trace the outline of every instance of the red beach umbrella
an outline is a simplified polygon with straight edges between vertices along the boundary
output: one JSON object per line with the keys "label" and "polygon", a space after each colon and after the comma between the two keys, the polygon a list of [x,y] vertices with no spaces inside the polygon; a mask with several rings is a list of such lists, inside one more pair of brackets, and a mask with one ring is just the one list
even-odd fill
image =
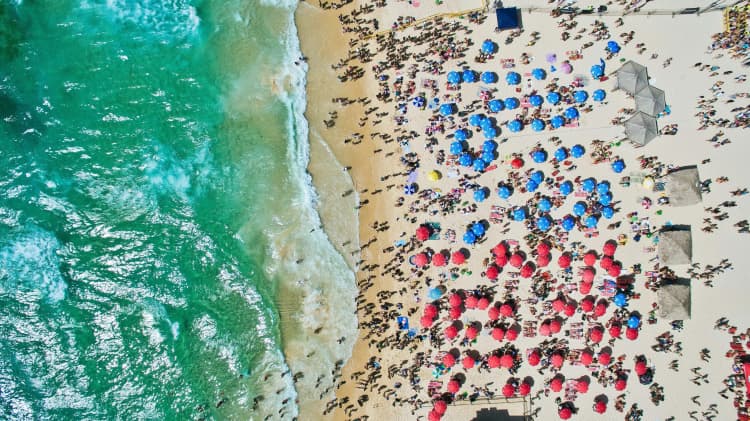
{"label": "red beach umbrella", "polygon": [[502,391],[502,393],[504,397],[509,398],[515,395],[515,389],[513,385],[509,383],[507,383],[503,386]]}
{"label": "red beach umbrella", "polygon": [[561,367],[564,361],[564,359],[562,355],[558,353],[556,353],[551,356],[550,361],[553,366],[557,368]]}
{"label": "red beach umbrella", "polygon": [[608,275],[612,277],[616,277],[620,276],[621,272],[621,264],[617,263],[613,263],[607,271]]}
{"label": "red beach umbrella", "polygon": [[466,259],[465,255],[460,251],[456,251],[452,253],[451,258],[452,263],[456,265],[460,265],[464,263]]}
{"label": "red beach umbrella", "polygon": [[528,363],[532,366],[536,366],[540,363],[541,359],[541,357],[538,351],[534,350],[529,354],[528,359]]}
{"label": "red beach umbrella", "polygon": [[478,298],[474,295],[470,295],[466,298],[465,303],[465,307],[468,309],[473,309],[477,307],[478,302]]}
{"label": "red beach umbrella", "polygon": [[438,314],[438,309],[436,305],[432,304],[427,304],[425,307],[424,311],[424,315],[431,318],[435,318]]}
{"label": "red beach umbrella", "polygon": [[442,415],[437,412],[438,411],[432,410],[428,413],[428,421],[440,421],[442,417]]}
{"label": "red beach umbrella", "polygon": [[496,280],[499,274],[499,271],[497,267],[493,265],[490,265],[487,269],[485,273],[486,277],[491,280]]}
{"label": "red beach umbrella", "polygon": [[441,414],[441,415],[445,413],[447,409],[447,403],[442,400],[438,400],[434,402],[433,406],[433,410],[439,414]]}
{"label": "red beach umbrella", "polygon": [[522,167],[524,163],[522,159],[518,158],[513,158],[515,159],[511,160],[510,164],[513,169],[518,169]]}
{"label": "red beach umbrella", "polygon": [[426,225],[422,225],[417,228],[416,232],[416,236],[419,241],[425,241],[429,239],[431,233],[429,228]]}
{"label": "red beach umbrella", "polygon": [[540,326],[539,331],[540,335],[545,336],[550,336],[551,332],[550,325],[549,323],[542,323]]}
{"label": "red beach umbrella", "polygon": [[558,265],[562,268],[567,268],[571,265],[572,260],[571,256],[567,253],[563,253],[558,259]]}
{"label": "red beach umbrella", "polygon": [[499,267],[504,267],[508,262],[508,257],[504,254],[500,254],[502,255],[496,255],[495,258],[495,264]]}
{"label": "red beach umbrella", "polygon": [[647,369],[647,366],[645,362],[641,360],[640,360],[635,363],[635,367],[634,370],[638,376],[641,376],[646,373]]}
{"label": "red beach umbrella", "polygon": [[607,353],[600,353],[598,357],[598,362],[603,365],[606,366],[608,366],[611,361],[611,355]]}
{"label": "red beach umbrella", "polygon": [[578,380],[576,384],[576,389],[578,393],[583,393],[581,394],[588,392],[589,388],[589,383],[581,380]]}
{"label": "red beach umbrella", "polygon": [[527,262],[528,263],[524,264],[520,271],[520,276],[524,278],[529,278],[534,272],[535,268],[531,264]]}
{"label": "red beach umbrella", "polygon": [[463,358],[462,363],[462,364],[465,369],[469,369],[473,368],[476,362],[472,357],[468,356],[467,356]]}
{"label": "red beach umbrella", "polygon": [[457,307],[462,305],[463,301],[462,297],[457,293],[453,293],[449,298],[449,304],[453,307]]}
{"label": "red beach umbrella", "polygon": [[460,383],[456,380],[450,380],[447,385],[447,390],[451,393],[457,393],[460,389]]}
{"label": "red beach umbrella", "polygon": [[582,294],[586,294],[590,293],[591,290],[593,285],[593,282],[583,282],[583,281],[579,283],[579,292]]}
{"label": "red beach umbrella", "polygon": [[519,385],[519,394],[522,396],[526,396],[530,394],[531,389],[531,385],[527,383],[524,382]]}
{"label": "red beach umbrella", "polygon": [[580,356],[580,360],[581,364],[588,366],[589,365],[593,362],[593,355],[590,351],[586,350],[582,352]]}
{"label": "red beach umbrella", "polygon": [[475,325],[474,325],[467,327],[465,334],[468,339],[474,339],[478,336],[479,331]]}
{"label": "red beach umbrella", "polygon": [[514,360],[512,356],[509,354],[504,354],[500,359],[500,361],[501,367],[506,368],[512,368],[514,364]]}
{"label": "red beach umbrella", "polygon": [[564,310],[564,314],[568,317],[570,317],[574,315],[577,307],[575,302],[570,302],[566,303]]}
{"label": "red beach umbrella", "polygon": [[492,368],[499,368],[501,365],[500,357],[496,355],[492,355],[488,358],[487,362],[489,367]]}
{"label": "red beach umbrella", "polygon": [[509,261],[510,265],[516,268],[520,268],[522,265],[524,260],[523,256],[518,253],[514,253],[511,257]]}
{"label": "red beach umbrella", "polygon": [[540,267],[547,267],[549,264],[551,260],[551,255],[549,254],[539,254],[536,259],[537,266]]}
{"label": "red beach umbrella", "polygon": [[612,325],[609,329],[609,333],[612,338],[619,338],[621,334],[621,327],[618,325]]}
{"label": "red beach umbrella", "polygon": [[424,253],[418,253],[414,258],[414,264],[419,267],[422,267],[428,264],[429,260],[426,254]]}
{"label": "red beach umbrella", "polygon": [[594,309],[594,299],[591,297],[586,297],[580,302],[580,306],[583,312],[588,313],[593,311]]}
{"label": "red beach umbrella", "polygon": [[430,328],[432,325],[434,321],[434,319],[425,315],[420,318],[420,323],[423,328]]}
{"label": "red beach umbrella", "polygon": [[593,406],[593,410],[597,413],[601,414],[605,413],[607,408],[606,403],[602,400],[597,400]]}
{"label": "red beach umbrella", "polygon": [[501,315],[505,317],[512,317],[514,313],[513,307],[510,304],[506,303],[501,305],[499,310]]}
{"label": "red beach umbrella", "polygon": [[559,312],[563,311],[565,306],[565,301],[561,298],[556,298],[552,303],[552,307],[554,311]]}
{"label": "red beach umbrella", "polygon": [[498,320],[500,316],[500,311],[497,306],[493,306],[489,308],[488,312],[488,316],[490,320]]}
{"label": "red beach umbrella", "polygon": [[590,329],[589,334],[589,338],[592,342],[597,343],[601,342],[603,338],[603,330],[599,327],[594,327]]}
{"label": "red beach umbrella", "polygon": [[613,260],[610,256],[604,256],[600,261],[600,267],[605,270],[609,270],[611,267],[614,261]]}
{"label": "red beach umbrella", "polygon": [[518,333],[517,331],[513,329],[510,329],[506,332],[505,339],[509,341],[513,341],[517,339],[518,335]]}
{"label": "red beach umbrella", "polygon": [[439,267],[444,266],[447,264],[446,256],[441,253],[435,253],[432,257],[432,264]]}
{"label": "red beach umbrella", "polygon": [[443,357],[442,359],[442,363],[447,367],[451,367],[455,365],[456,361],[454,356],[450,353],[446,353]]}
{"label": "red beach umbrella", "polygon": [[602,251],[605,256],[612,256],[614,255],[617,248],[617,246],[616,242],[610,240],[604,244],[603,249]]}
{"label": "red beach umbrella", "polygon": [[556,377],[551,380],[550,385],[550,389],[554,392],[560,392],[562,389],[563,385],[563,381],[561,377]]}
{"label": "red beach umbrella", "polygon": [[583,260],[585,265],[588,266],[593,266],[596,262],[597,258],[597,254],[592,251],[588,251],[584,256]]}
{"label": "red beach umbrella", "polygon": [[593,268],[589,267],[586,268],[585,267],[581,273],[582,279],[582,281],[587,282],[593,282],[595,276],[595,272]]}
{"label": "red beach umbrella", "polygon": [[603,301],[598,302],[595,307],[594,310],[594,314],[596,317],[600,317],[606,313],[607,307],[606,301],[601,300]]}
{"label": "red beach umbrella", "polygon": [[507,249],[506,245],[502,242],[499,242],[494,248],[493,246],[492,252],[495,256],[506,255],[507,253]]}
{"label": "red beach umbrella", "polygon": [[458,330],[456,326],[452,325],[449,326],[444,329],[444,334],[447,338],[451,340],[456,338],[458,334]]}
{"label": "red beach umbrella", "polygon": [[477,303],[477,308],[480,310],[484,310],[488,308],[490,304],[489,298],[483,297],[479,299]]}
{"label": "red beach umbrella", "polygon": [[554,334],[559,333],[561,329],[561,323],[559,320],[555,319],[553,319],[550,323],[550,332]]}
{"label": "red beach umbrella", "polygon": [[494,327],[492,330],[492,338],[498,341],[503,341],[506,332],[500,327]]}
{"label": "red beach umbrella", "polygon": [[461,307],[451,307],[450,312],[449,310],[449,315],[452,320],[456,320],[461,318],[462,312]]}
{"label": "red beach umbrella", "polygon": [[562,407],[558,412],[559,418],[565,420],[570,419],[572,415],[572,411],[567,407]]}
{"label": "red beach umbrella", "polygon": [[626,338],[630,340],[635,340],[638,338],[639,334],[638,330],[637,329],[631,328],[628,327],[626,330]]}
{"label": "red beach umbrella", "polygon": [[549,243],[542,241],[544,242],[540,242],[537,246],[537,253],[540,255],[548,255],[550,252],[551,248],[549,244]]}
{"label": "red beach umbrella", "polygon": [[614,386],[615,390],[620,391],[624,390],[625,389],[627,385],[627,381],[623,378],[621,378],[616,380]]}

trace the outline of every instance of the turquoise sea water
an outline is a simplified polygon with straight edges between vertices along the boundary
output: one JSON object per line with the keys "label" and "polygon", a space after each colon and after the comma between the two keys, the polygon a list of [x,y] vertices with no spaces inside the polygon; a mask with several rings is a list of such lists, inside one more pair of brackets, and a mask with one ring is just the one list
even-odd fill
{"label": "turquoise sea water", "polygon": [[[321,376],[325,388],[333,363],[348,356],[355,327],[353,274],[321,231],[305,166],[307,161],[306,126],[304,120],[304,63],[293,64],[299,56],[292,15],[295,5],[233,0],[106,0],[6,1],[0,2],[0,330],[0,419],[289,419],[320,404],[316,379]],[[306,374],[295,386],[286,369]],[[341,345],[334,339],[348,336]]]}

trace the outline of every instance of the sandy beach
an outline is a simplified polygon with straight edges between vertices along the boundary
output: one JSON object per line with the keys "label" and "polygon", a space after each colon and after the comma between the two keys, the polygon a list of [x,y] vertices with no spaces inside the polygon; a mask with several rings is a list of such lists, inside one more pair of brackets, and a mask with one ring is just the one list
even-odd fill
{"label": "sandy beach", "polygon": [[[737,7],[727,16],[725,1],[710,10],[706,1],[609,2],[605,13],[579,14],[594,2],[577,2],[578,14],[559,14],[556,2],[521,0],[502,4],[519,7],[522,29],[498,31],[494,10],[478,1],[446,2],[301,2],[296,15],[302,48],[309,65],[307,88],[311,151],[310,171],[321,195],[319,211],[329,236],[357,273],[359,335],[333,395],[321,393],[320,412],[299,418],[344,420],[525,419],[745,420],[746,390],[742,370],[750,318],[745,310],[744,276],[750,265],[743,255],[748,239],[748,177],[743,168],[750,147],[744,142],[750,113],[745,72],[747,25]],[[659,132],[642,147],[633,139],[651,135],[646,122],[626,132],[624,122],[634,116],[656,124]],[[353,183],[321,188],[331,171],[348,171]],[[631,61],[648,69],[632,77],[618,70]],[[678,175],[697,171],[697,179],[678,185]],[[704,8],[701,14],[678,12],[692,6]],[[352,229],[355,209],[360,232]],[[631,81],[639,93],[628,94]]]}

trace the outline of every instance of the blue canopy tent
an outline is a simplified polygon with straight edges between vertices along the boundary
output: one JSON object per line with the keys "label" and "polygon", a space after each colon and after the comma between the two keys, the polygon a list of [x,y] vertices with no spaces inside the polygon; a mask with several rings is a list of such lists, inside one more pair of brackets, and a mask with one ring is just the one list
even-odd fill
{"label": "blue canopy tent", "polygon": [[483,83],[493,83],[497,82],[498,78],[497,74],[493,72],[490,71],[486,71],[481,74],[481,78],[480,78]]}
{"label": "blue canopy tent", "polygon": [[502,101],[498,99],[493,99],[488,102],[488,105],[489,111],[495,113],[501,111],[505,108],[504,105],[503,101]]}
{"label": "blue canopy tent", "polygon": [[534,68],[531,73],[532,77],[537,80],[544,80],[546,77],[546,72],[544,69],[540,68]]}
{"label": "blue canopy tent", "polygon": [[459,72],[455,71],[450,71],[447,76],[447,78],[448,82],[455,85],[455,84],[459,84],[461,81],[461,75]]}
{"label": "blue canopy tent", "polygon": [[596,89],[592,94],[592,99],[595,101],[599,102],[603,101],[606,97],[606,92],[602,89]]}
{"label": "blue canopy tent", "polygon": [[517,98],[513,97],[509,97],[505,99],[504,104],[505,108],[512,110],[517,108],[520,106],[520,102]]}
{"label": "blue canopy tent", "polygon": [[512,188],[506,185],[501,185],[498,189],[498,195],[501,199],[505,199],[509,198],[512,194],[513,192]]}
{"label": "blue canopy tent", "polygon": [[464,129],[460,129],[455,132],[454,133],[454,138],[459,141],[465,141],[468,137],[468,132]]}
{"label": "blue canopy tent", "polygon": [[566,148],[564,147],[559,147],[554,153],[554,158],[559,162],[561,162],[568,158],[568,152]]}
{"label": "blue canopy tent", "polygon": [[539,107],[543,104],[544,100],[543,100],[542,96],[535,94],[529,97],[528,101],[531,106],[535,107]]}
{"label": "blue canopy tent", "polygon": [[546,95],[546,99],[550,104],[554,105],[558,104],[561,100],[561,96],[558,92],[552,91]]}
{"label": "blue canopy tent", "polygon": [[451,103],[445,103],[440,106],[439,112],[440,110],[441,115],[446,116],[451,115],[455,113],[456,108],[455,104]]}
{"label": "blue canopy tent", "polygon": [[578,158],[582,157],[585,153],[585,148],[581,145],[577,144],[572,147],[570,151],[572,157],[574,158]]}
{"label": "blue canopy tent", "polygon": [[469,117],[469,124],[472,126],[476,127],[480,126],[482,122],[485,118],[483,115],[479,114],[474,114]]}
{"label": "blue canopy tent", "polygon": [[580,217],[580,216],[584,215],[587,209],[585,202],[579,201],[573,207],[573,214]]}
{"label": "blue canopy tent", "polygon": [[538,131],[543,131],[545,127],[545,124],[543,120],[539,119],[533,119],[531,123],[531,127],[533,131],[540,132]]}
{"label": "blue canopy tent", "polygon": [[518,208],[513,211],[513,217],[515,221],[522,221],[526,219],[526,212],[524,208]]}
{"label": "blue canopy tent", "polygon": [[618,43],[615,41],[611,40],[607,42],[606,50],[611,53],[615,54],[619,52],[621,48],[620,47]]}
{"label": "blue canopy tent", "polygon": [[572,193],[574,188],[573,183],[569,180],[564,182],[560,184],[559,190],[561,195],[566,196]]}
{"label": "blue canopy tent", "polygon": [[614,161],[611,165],[612,169],[615,173],[621,173],[625,168],[625,164],[623,160],[619,159]]}
{"label": "blue canopy tent", "polygon": [[489,152],[493,152],[497,150],[497,143],[491,140],[485,140],[483,144],[482,145],[482,150],[486,152],[489,151]]}
{"label": "blue canopy tent", "polygon": [[514,7],[508,7],[506,8],[496,8],[497,28],[498,30],[515,29],[520,27],[520,16],[518,8]]}
{"label": "blue canopy tent", "polygon": [[552,224],[552,221],[550,217],[546,215],[542,216],[543,217],[538,218],[536,222],[536,226],[539,230],[543,231],[547,231],[551,228]]}
{"label": "blue canopy tent", "polygon": [[571,216],[568,215],[562,219],[561,224],[562,228],[567,231],[570,231],[575,228],[575,219]]}
{"label": "blue canopy tent", "polygon": [[588,178],[583,180],[582,185],[582,190],[588,193],[590,193],[594,191],[596,187],[596,182],[594,178]]}
{"label": "blue canopy tent", "polygon": [[596,64],[591,67],[590,72],[592,77],[597,80],[601,78],[604,74],[604,69],[602,65]]}
{"label": "blue canopy tent", "polygon": [[469,69],[465,69],[462,74],[462,78],[463,82],[472,83],[477,81],[477,75],[475,71]]}
{"label": "blue canopy tent", "polygon": [[588,98],[588,93],[584,90],[578,90],[574,92],[573,96],[574,100],[578,103],[584,103]]}
{"label": "blue canopy tent", "polygon": [[532,160],[536,163],[542,163],[546,161],[547,159],[547,153],[543,150],[537,150],[532,153]]}
{"label": "blue canopy tent", "polygon": [[508,129],[512,132],[518,132],[522,130],[523,128],[523,124],[520,120],[516,119],[514,119],[507,124]]}
{"label": "blue canopy tent", "polygon": [[565,121],[563,117],[559,115],[556,115],[551,118],[550,123],[551,126],[556,129],[562,127],[565,123]]}
{"label": "blue canopy tent", "polygon": [[565,111],[564,113],[565,117],[572,120],[578,118],[579,114],[578,110],[574,107],[568,107]]}
{"label": "blue canopy tent", "polygon": [[455,141],[451,143],[449,151],[451,155],[457,155],[461,154],[464,150],[464,146],[463,142],[457,141]]}
{"label": "blue canopy tent", "polygon": [[485,54],[491,54],[495,53],[498,49],[498,48],[497,44],[492,41],[488,39],[487,39],[483,41],[481,48],[481,52]]}
{"label": "blue canopy tent", "polygon": [[545,198],[541,198],[537,204],[537,208],[541,211],[544,212],[548,212],[552,207],[552,203],[549,199]]}
{"label": "blue canopy tent", "polygon": [[541,184],[544,180],[544,173],[541,171],[535,171],[535,172],[531,174],[530,179],[533,180],[539,184]]}
{"label": "blue canopy tent", "polygon": [[472,165],[473,161],[473,160],[472,156],[468,153],[465,152],[460,155],[459,159],[459,163],[461,166],[468,167]]}
{"label": "blue canopy tent", "polygon": [[507,84],[510,85],[516,85],[520,84],[521,80],[521,76],[519,73],[511,71],[507,73],[505,79]]}

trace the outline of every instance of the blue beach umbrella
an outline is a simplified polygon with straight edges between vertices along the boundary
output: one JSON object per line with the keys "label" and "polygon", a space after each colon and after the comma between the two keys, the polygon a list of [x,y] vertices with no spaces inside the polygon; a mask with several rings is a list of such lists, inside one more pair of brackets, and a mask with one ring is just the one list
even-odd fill
{"label": "blue beach umbrella", "polygon": [[532,77],[536,80],[544,80],[546,77],[546,72],[544,69],[540,68],[534,68],[531,73]]}
{"label": "blue beach umbrella", "polygon": [[435,301],[441,298],[443,294],[443,291],[439,288],[433,287],[428,290],[427,296],[430,301]]}
{"label": "blue beach umbrella", "polygon": [[606,97],[606,92],[602,89],[596,89],[592,94],[592,99],[595,101],[599,102],[603,101]]}
{"label": "blue beach umbrella", "polygon": [[509,110],[512,110],[517,108],[520,106],[520,102],[517,98],[513,97],[509,97],[505,99],[504,104],[505,108]]}
{"label": "blue beach umbrella", "polygon": [[462,74],[462,78],[463,82],[472,83],[477,81],[477,74],[473,70],[467,69],[465,70],[464,70]]}
{"label": "blue beach umbrella", "polygon": [[486,168],[487,165],[485,161],[481,159],[475,159],[473,163],[473,169],[478,172],[483,172]]}
{"label": "blue beach umbrella", "polygon": [[477,238],[475,234],[471,231],[467,231],[463,236],[463,241],[467,244],[473,244],[476,242]]}
{"label": "blue beach umbrella", "polygon": [[501,185],[498,189],[498,195],[501,199],[505,199],[509,198],[512,194],[513,191],[511,187],[505,185]]}
{"label": "blue beach umbrella", "polygon": [[464,151],[464,147],[463,143],[458,141],[455,141],[451,143],[449,151],[450,151],[450,154],[454,155],[458,155],[462,153]]}
{"label": "blue beach umbrella", "polygon": [[555,160],[559,162],[561,162],[568,158],[568,152],[566,148],[562,147],[560,147],[555,151],[554,156]]}
{"label": "blue beach umbrella", "polygon": [[491,140],[485,140],[483,144],[482,145],[482,150],[486,152],[493,152],[497,150],[497,143]]}
{"label": "blue beach umbrella", "polygon": [[578,103],[584,103],[588,98],[588,93],[584,90],[578,90],[574,92],[573,96],[574,100]]}
{"label": "blue beach umbrella", "polygon": [[539,171],[536,171],[531,174],[530,179],[535,181],[537,184],[541,184],[543,182],[544,178],[544,174],[543,172],[538,170]]}
{"label": "blue beach umbrella", "polygon": [[538,184],[535,180],[529,179],[526,184],[526,188],[528,192],[533,192],[537,190],[539,186],[539,182]]}
{"label": "blue beach umbrella", "polygon": [[487,165],[495,159],[495,152],[491,150],[484,150],[482,153],[481,158]]}
{"label": "blue beach umbrella", "polygon": [[621,159],[617,159],[611,164],[612,170],[616,173],[621,173],[625,168],[625,164],[623,160]]}
{"label": "blue beach umbrella", "polygon": [[515,221],[522,221],[526,219],[526,212],[524,208],[518,208],[513,211],[513,217]]}
{"label": "blue beach umbrella", "polygon": [[578,110],[574,107],[568,107],[565,111],[564,113],[565,117],[571,120],[578,118],[579,114]]}
{"label": "blue beach umbrella", "polygon": [[488,84],[497,82],[498,78],[497,74],[493,72],[490,71],[486,71],[481,74],[481,81],[484,83],[488,83]]}
{"label": "blue beach umbrella", "polygon": [[425,106],[426,105],[426,101],[424,97],[420,96],[413,98],[412,103],[415,106],[420,108]]}
{"label": "blue beach umbrella", "polygon": [[604,194],[610,191],[610,187],[609,182],[605,181],[604,181],[597,183],[596,189],[598,194]]}
{"label": "blue beach umbrella", "polygon": [[485,54],[492,54],[496,52],[497,50],[497,44],[492,41],[488,39],[483,41],[481,48],[481,52]]}
{"label": "blue beach umbrella", "polygon": [[546,215],[541,217],[536,220],[536,226],[539,230],[543,231],[547,231],[551,228],[552,224],[551,218]]}
{"label": "blue beach umbrella", "polygon": [[447,76],[447,79],[450,84],[459,84],[461,81],[461,75],[459,72],[455,71],[450,71]]}
{"label": "blue beach umbrella", "polygon": [[619,307],[624,307],[626,306],[628,302],[627,297],[623,292],[619,292],[614,296],[613,300],[614,304]]}
{"label": "blue beach umbrella", "polygon": [[451,103],[445,103],[440,106],[439,110],[441,114],[441,115],[446,116],[453,114],[455,111],[455,104]]}
{"label": "blue beach umbrella", "polygon": [[600,194],[600,196],[598,202],[603,206],[608,206],[611,204],[612,200],[612,196],[611,192],[605,192],[607,193]]}
{"label": "blue beach umbrella", "polygon": [[573,230],[575,227],[575,220],[572,216],[568,215],[563,218],[561,222],[561,225],[564,230],[569,231]]}
{"label": "blue beach umbrella", "polygon": [[533,131],[540,132],[538,131],[543,131],[545,127],[545,124],[543,120],[539,119],[533,119],[531,123],[531,127]]}
{"label": "blue beach umbrella", "polygon": [[520,84],[521,80],[521,77],[519,73],[511,71],[506,74],[506,78],[505,79],[508,85],[516,85]]}
{"label": "blue beach umbrella", "polygon": [[556,115],[551,118],[550,123],[551,126],[556,129],[562,127],[565,123],[565,121],[563,117],[559,115]]}
{"label": "blue beach umbrella", "polygon": [[572,182],[568,180],[562,183],[561,184],[559,188],[560,193],[564,196],[566,196],[572,193],[574,187]]}
{"label": "blue beach umbrella", "polygon": [[592,78],[599,80],[602,77],[604,73],[604,69],[600,64],[596,64],[591,67],[590,71]]}
{"label": "blue beach umbrella", "polygon": [[601,213],[603,217],[607,219],[611,219],[614,215],[614,209],[608,206],[606,206],[601,209]]}
{"label": "blue beach umbrella", "polygon": [[588,228],[594,228],[596,227],[598,223],[598,219],[595,216],[591,215],[593,216],[588,216],[585,220],[585,226]]}
{"label": "blue beach umbrella", "polygon": [[472,126],[476,127],[480,126],[482,122],[485,118],[483,115],[479,114],[474,114],[469,117],[469,124]]}
{"label": "blue beach umbrella", "polygon": [[492,139],[496,137],[497,135],[497,129],[494,127],[488,127],[483,130],[484,137],[488,139]]}
{"label": "blue beach umbrella", "polygon": [[531,106],[536,107],[540,107],[543,103],[544,101],[542,96],[535,94],[530,96],[529,95],[528,101]]}
{"label": "blue beach umbrella", "polygon": [[582,181],[582,190],[588,193],[590,193],[594,191],[596,187],[596,183],[595,179],[592,178],[588,178]]}
{"label": "blue beach umbrella", "polygon": [[523,128],[523,124],[520,120],[516,119],[514,119],[507,124],[508,129],[512,132],[518,132],[522,130]]}
{"label": "blue beach umbrella", "polygon": [[582,157],[585,153],[585,148],[581,145],[577,144],[572,147],[570,151],[572,157],[574,158],[578,158]]}
{"label": "blue beach umbrella", "polygon": [[545,198],[541,198],[537,204],[538,211],[547,212],[551,209],[552,205],[552,203],[549,199]]}
{"label": "blue beach umbrella", "polygon": [[495,113],[501,111],[505,108],[504,104],[501,100],[497,99],[493,99],[488,102],[488,105],[489,111]]}
{"label": "blue beach umbrella", "polygon": [[609,40],[607,44],[606,49],[610,52],[614,54],[618,53],[621,49],[619,45],[616,41],[612,40]]}
{"label": "blue beach umbrella", "polygon": [[561,100],[561,96],[558,92],[550,91],[546,96],[546,101],[553,105],[557,105]]}
{"label": "blue beach umbrella", "polygon": [[494,121],[490,118],[485,118],[480,124],[480,128],[483,130],[485,130],[489,128],[494,127]]}
{"label": "blue beach umbrella", "polygon": [[627,322],[627,326],[630,328],[635,329],[639,328],[639,327],[641,323],[641,319],[635,314],[631,314],[633,315],[630,315]]}
{"label": "blue beach umbrella", "polygon": [[542,163],[546,161],[547,159],[547,154],[545,151],[540,149],[541,150],[537,150],[532,153],[532,160],[536,163]]}
{"label": "blue beach umbrella", "polygon": [[459,163],[461,166],[468,167],[472,165],[473,161],[473,160],[472,156],[468,153],[465,152],[460,155],[459,159]]}
{"label": "blue beach umbrella", "polygon": [[466,140],[468,136],[468,132],[464,129],[460,129],[455,132],[454,133],[454,137],[456,140],[461,142]]}
{"label": "blue beach umbrella", "polygon": [[587,209],[587,207],[585,203],[580,201],[573,206],[573,214],[580,217],[584,215]]}
{"label": "blue beach umbrella", "polygon": [[473,224],[472,223],[471,230],[477,237],[482,237],[485,233],[486,231],[484,225],[481,223],[477,222]]}
{"label": "blue beach umbrella", "polygon": [[412,195],[416,193],[417,189],[417,185],[414,183],[409,183],[411,184],[406,184],[404,187],[404,193],[407,195]]}

